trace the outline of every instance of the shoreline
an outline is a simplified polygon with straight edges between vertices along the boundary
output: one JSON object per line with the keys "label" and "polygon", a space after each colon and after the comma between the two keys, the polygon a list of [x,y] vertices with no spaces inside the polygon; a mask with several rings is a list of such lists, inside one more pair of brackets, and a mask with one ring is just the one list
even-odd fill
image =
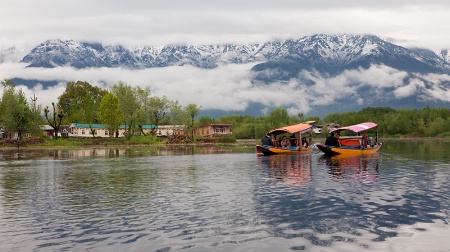
{"label": "shoreline", "polygon": [[0,151],[7,150],[65,150],[88,149],[95,149],[100,148],[104,149],[115,148],[129,148],[152,147],[203,147],[226,146],[241,146],[256,145],[256,140],[248,139],[242,139],[244,140],[239,140],[235,143],[183,143],[177,144],[155,143],[151,143],[145,144],[141,143],[135,144],[131,143],[125,144],[91,144],[69,145],[56,145],[34,144],[26,144],[19,147],[15,146],[1,146]]}
{"label": "shoreline", "polygon": [[[106,149],[111,148],[129,148],[152,147],[203,147],[226,146],[240,146],[244,147],[257,145],[260,142],[256,139],[238,139],[236,143],[183,143],[177,144],[155,143],[128,143],[124,144],[122,143],[118,144],[110,143],[106,144],[96,143],[80,143],[76,145],[45,145],[46,142],[37,144],[29,144],[27,143],[19,147],[15,146],[1,146],[0,151],[9,150],[40,150],[44,149],[49,150],[64,150],[87,149],[95,149],[102,148]],[[450,137],[380,137],[378,142],[389,141],[446,141],[450,142]],[[313,138],[313,142],[321,142],[325,141],[325,137],[320,137],[316,138]]]}

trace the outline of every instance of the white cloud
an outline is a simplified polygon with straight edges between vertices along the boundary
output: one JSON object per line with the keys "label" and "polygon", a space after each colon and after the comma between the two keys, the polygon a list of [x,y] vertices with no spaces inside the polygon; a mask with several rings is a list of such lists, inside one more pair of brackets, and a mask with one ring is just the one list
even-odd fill
{"label": "white cloud", "polygon": [[399,87],[393,91],[394,94],[396,98],[403,98],[408,97],[413,95],[417,92],[419,87],[423,87],[424,85],[424,84],[421,80],[417,79],[413,79],[409,84],[402,86]]}
{"label": "white cloud", "polygon": [[[179,100],[182,105],[194,103],[202,107],[202,110],[217,109],[235,113],[245,110],[250,103],[261,103],[266,109],[260,112],[264,114],[276,107],[287,109],[290,114],[295,115],[300,112],[307,114],[316,106],[332,105],[338,101],[347,101],[361,105],[366,102],[360,96],[361,89],[369,86],[378,98],[387,96],[386,91],[394,89],[393,94],[396,98],[404,98],[421,93],[422,98],[426,100],[437,100],[450,102],[450,91],[447,83],[450,82],[450,76],[433,74],[424,76],[419,75],[408,77],[407,73],[384,66],[374,65],[367,69],[348,70],[335,77],[324,77],[315,72],[302,71],[299,76],[301,80],[308,79],[312,81],[307,83],[293,79],[287,82],[264,85],[252,85],[251,81],[252,75],[250,70],[254,64],[231,65],[221,66],[214,69],[203,69],[190,66],[182,66],[136,70],[104,68],[94,69],[77,69],[69,67],[61,67],[49,69],[35,68],[26,68],[26,64],[18,63],[2,63],[0,67],[0,79],[13,77],[28,79],[36,79],[46,81],[56,80],[60,84],[44,89],[41,84],[31,88],[21,87],[28,97],[37,96],[39,105],[50,106],[51,102],[57,102],[59,97],[64,91],[67,82],[80,80],[105,89],[121,81],[134,86],[149,87],[154,95],[165,96],[172,100]],[[426,88],[423,79],[431,83],[431,88]],[[409,83],[403,83],[409,77]]]}
{"label": "white cloud", "polygon": [[435,100],[447,102],[450,102],[450,75],[441,75],[431,74],[424,77],[425,78],[430,81],[432,81],[432,84],[431,88],[425,89],[424,91],[427,96],[426,99],[429,100]]}
{"label": "white cloud", "polygon": [[160,1],[151,0],[115,1],[99,0],[95,1],[81,0],[73,2],[67,1],[44,0],[38,1],[32,0],[8,1],[0,7],[0,20],[2,24],[0,40],[0,50],[15,45],[31,48],[48,39],[63,38],[101,42],[106,44],[141,45],[150,45],[154,46],[178,43],[203,44],[234,42],[246,43],[251,42],[262,42],[274,38],[295,38],[318,33],[368,33],[407,41],[408,45],[422,46],[440,49],[450,46],[450,35],[445,28],[450,12],[450,5],[448,1],[441,0],[427,1],[405,1],[401,0],[383,1],[358,1],[354,0],[338,1],[325,0],[315,1],[297,1],[293,0],[269,1],[211,1],[201,0],[185,2],[180,0]]}

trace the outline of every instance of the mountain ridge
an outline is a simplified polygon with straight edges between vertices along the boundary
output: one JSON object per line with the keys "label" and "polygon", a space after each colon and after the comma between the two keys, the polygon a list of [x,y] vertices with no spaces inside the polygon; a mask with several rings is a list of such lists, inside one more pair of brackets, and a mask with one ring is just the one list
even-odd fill
{"label": "mountain ridge", "polygon": [[[333,35],[319,34],[298,39],[278,40],[269,41],[264,43],[240,44],[194,45],[169,45],[158,47],[149,46],[126,48],[120,45],[105,46],[101,44],[59,39],[45,41],[30,51],[20,62],[28,63],[30,67],[43,67],[48,68],[60,66],[71,66],[77,68],[100,67],[122,67],[132,69],[189,65],[202,68],[215,68],[222,64],[237,64],[278,60],[290,54],[299,54],[299,50],[307,54],[302,56],[331,56],[330,60],[335,61],[340,57],[351,60],[359,55],[367,54],[372,49],[368,41],[376,40],[378,44],[388,44],[396,46],[397,53],[412,54],[414,50],[399,46],[373,35]],[[449,50],[442,49],[439,53],[433,52],[427,56],[434,62],[440,65],[446,64],[450,70]],[[314,55],[318,50],[329,55]],[[358,48],[353,46],[359,42]],[[360,51],[352,51],[352,49],[360,49]],[[332,48],[328,46],[342,46]],[[326,52],[327,46],[330,50]],[[338,50],[333,52],[333,48]],[[327,42],[335,42],[333,44]]]}

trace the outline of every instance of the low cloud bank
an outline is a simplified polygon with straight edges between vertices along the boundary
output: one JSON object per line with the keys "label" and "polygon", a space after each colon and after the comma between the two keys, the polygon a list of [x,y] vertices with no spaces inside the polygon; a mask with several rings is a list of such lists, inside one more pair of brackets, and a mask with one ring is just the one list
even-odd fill
{"label": "low cloud bank", "polygon": [[251,80],[252,75],[250,70],[254,64],[232,65],[221,66],[215,69],[203,69],[187,66],[159,68],[136,70],[104,68],[78,69],[67,67],[61,67],[49,69],[35,68],[26,68],[26,64],[18,63],[2,63],[0,67],[0,79],[11,78],[36,79],[43,81],[58,81],[57,85],[44,88],[41,83],[33,87],[17,86],[23,90],[27,97],[31,97],[35,94],[38,98],[37,103],[46,106],[50,106],[52,102],[57,102],[60,95],[64,92],[67,82],[81,80],[106,89],[120,81],[125,82],[133,86],[150,87],[153,95],[166,96],[172,100],[179,100],[182,105],[194,103],[200,106],[205,110],[214,109],[223,110],[229,112],[237,112],[245,110],[252,103],[261,103],[265,108],[260,113],[266,113],[273,108],[279,107],[286,108],[290,114],[294,115],[300,112],[307,114],[315,107],[333,105],[336,101],[348,99],[359,104],[366,104],[365,97],[362,93],[369,91],[371,99],[399,99],[414,96],[420,97],[421,101],[427,101],[436,100],[444,102],[450,102],[450,76],[434,74],[424,75],[413,75],[384,66],[374,65],[367,69],[348,70],[335,77],[324,77],[317,73],[304,71],[299,73],[299,78],[288,82],[273,83],[266,85],[252,85]]}

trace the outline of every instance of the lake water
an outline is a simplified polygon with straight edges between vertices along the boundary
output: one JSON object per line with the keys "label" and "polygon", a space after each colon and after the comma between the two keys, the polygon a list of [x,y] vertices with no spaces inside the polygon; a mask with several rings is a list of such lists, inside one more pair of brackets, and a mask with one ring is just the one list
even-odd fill
{"label": "lake water", "polygon": [[316,152],[310,155],[257,156],[253,146],[238,148],[224,147],[169,149],[162,148],[90,149],[63,151],[0,151],[0,251],[250,251],[450,251],[450,150],[448,141],[386,141],[379,154],[344,158],[326,157]]}

